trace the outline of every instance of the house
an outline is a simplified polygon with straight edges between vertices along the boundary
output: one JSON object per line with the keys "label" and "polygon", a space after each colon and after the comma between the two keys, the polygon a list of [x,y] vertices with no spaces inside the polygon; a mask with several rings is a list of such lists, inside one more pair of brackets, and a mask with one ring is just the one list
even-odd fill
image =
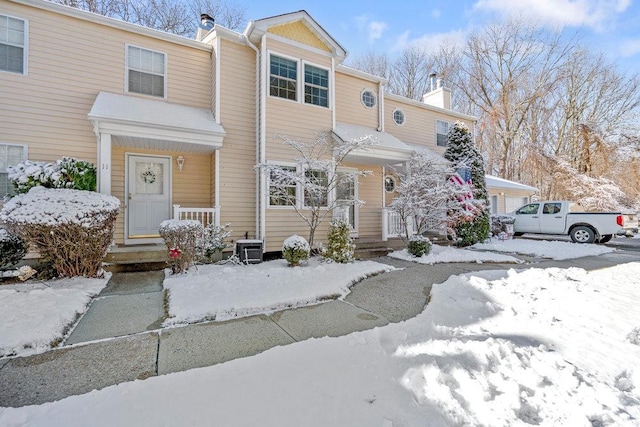
{"label": "house", "polygon": [[[308,228],[290,205],[270,195],[270,178],[254,166],[271,162],[296,169],[296,157],[275,135],[306,141],[314,139],[320,131],[331,131],[334,138],[345,139],[370,135],[379,142],[372,149],[352,151],[342,169],[343,174],[366,168],[374,173],[339,191],[342,198],[358,197],[366,204],[349,208],[348,216],[356,238],[382,240],[397,234],[397,219],[386,209],[399,182],[390,170],[406,164],[416,147],[443,155],[449,126],[458,119],[473,128],[475,118],[451,110],[451,92],[436,79],[421,103],[385,92],[386,80],[342,65],[348,52],[304,10],[253,21],[240,33],[213,24],[205,16],[196,41],[41,0],[6,0],[0,3],[0,198],[10,191],[5,168],[24,159],[54,161],[66,155],[94,162],[98,168],[98,191],[118,197],[122,203],[114,241],[119,246],[158,243],[158,223],[175,215],[208,213],[212,222],[231,225],[234,240],[253,237],[263,241],[266,251],[280,251],[283,240],[293,234],[307,235]],[[317,233],[321,241],[326,235],[327,221]]]}
{"label": "house", "polygon": [[537,188],[490,175],[486,175],[485,180],[486,186],[489,196],[491,214],[501,214],[513,212],[518,208],[531,202],[534,195],[540,191]]}

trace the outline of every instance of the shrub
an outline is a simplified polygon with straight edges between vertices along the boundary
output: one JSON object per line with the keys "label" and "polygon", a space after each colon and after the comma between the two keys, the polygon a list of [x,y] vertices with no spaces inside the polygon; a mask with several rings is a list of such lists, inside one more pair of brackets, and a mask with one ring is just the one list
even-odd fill
{"label": "shrub", "polygon": [[76,276],[99,277],[102,273],[102,262],[112,242],[115,223],[120,203],[117,198],[95,192],[66,189],[48,189],[41,187],[34,187],[26,194],[16,196],[7,202],[0,213],[0,221],[5,222],[8,230],[19,236],[37,249],[41,256],[43,262],[51,264],[59,276],[71,277]]}
{"label": "shrub", "polygon": [[416,257],[420,257],[425,254],[429,254],[431,250],[431,242],[427,238],[420,235],[413,235],[409,240],[407,247],[407,251],[412,255]]}
{"label": "shrub", "polygon": [[289,266],[295,266],[299,265],[301,261],[308,259],[310,254],[310,245],[302,236],[294,235],[288,238],[284,241],[282,249],[283,257],[287,261]]}
{"label": "shrub", "polygon": [[215,262],[215,259],[223,250],[229,246],[225,241],[231,234],[233,230],[227,230],[227,227],[231,224],[227,224],[220,226],[214,224],[210,224],[204,227],[202,238],[198,245],[198,254],[202,262],[208,263]]}
{"label": "shrub", "polygon": [[165,243],[168,249],[168,260],[167,262],[170,266],[173,274],[181,273],[187,271],[194,263],[196,258],[198,245],[202,238],[204,229],[202,223],[196,220],[177,220],[173,219],[163,221],[160,225],[159,232]]}
{"label": "shrub", "polygon": [[12,269],[24,256],[27,250],[26,244],[24,240],[18,236],[11,233],[4,228],[0,226],[0,271]]}
{"label": "shrub", "polygon": [[353,261],[354,257],[355,245],[350,235],[350,225],[345,219],[336,219],[331,222],[328,233],[328,244],[324,251],[324,256],[327,258],[339,263],[347,263]]}
{"label": "shrub", "polygon": [[94,165],[86,161],[65,157],[53,163],[26,160],[17,165],[8,167],[8,178],[13,181],[15,191],[19,194],[25,194],[32,188],[40,186],[47,188],[62,188],[91,191],[95,191],[97,179],[96,169]]}
{"label": "shrub", "polygon": [[515,217],[507,215],[502,215],[496,214],[490,216],[491,228],[491,232],[493,236],[497,236],[506,235],[509,237],[513,235],[513,225],[515,222]]}
{"label": "shrub", "polygon": [[469,246],[479,242],[485,241],[490,235],[491,226],[490,225],[489,216],[486,211],[469,222],[465,222],[455,227],[458,245],[463,246]]}

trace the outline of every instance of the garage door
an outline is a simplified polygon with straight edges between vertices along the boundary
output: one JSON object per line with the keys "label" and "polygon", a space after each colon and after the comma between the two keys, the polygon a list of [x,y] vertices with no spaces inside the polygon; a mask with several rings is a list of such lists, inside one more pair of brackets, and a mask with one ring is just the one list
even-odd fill
{"label": "garage door", "polygon": [[528,197],[512,197],[506,196],[505,199],[505,203],[506,213],[510,213],[521,207],[526,204],[530,202]]}

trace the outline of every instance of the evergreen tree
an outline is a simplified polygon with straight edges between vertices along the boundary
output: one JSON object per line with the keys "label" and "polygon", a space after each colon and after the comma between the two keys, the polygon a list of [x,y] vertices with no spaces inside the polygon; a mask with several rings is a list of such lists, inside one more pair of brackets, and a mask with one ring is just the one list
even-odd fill
{"label": "evergreen tree", "polygon": [[468,128],[463,122],[456,122],[453,127],[449,130],[448,137],[448,144],[444,156],[448,160],[457,168],[469,168],[470,176],[474,199],[481,202],[481,211],[471,221],[456,224],[454,228],[461,245],[466,246],[470,245],[483,241],[489,237],[490,227],[489,214],[486,208],[488,204],[488,193],[486,188],[484,162],[482,156],[476,147]]}

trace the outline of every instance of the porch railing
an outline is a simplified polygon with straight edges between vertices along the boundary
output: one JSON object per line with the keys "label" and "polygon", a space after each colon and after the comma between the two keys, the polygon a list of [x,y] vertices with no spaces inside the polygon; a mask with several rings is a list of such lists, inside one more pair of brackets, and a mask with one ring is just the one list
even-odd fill
{"label": "porch railing", "polygon": [[219,211],[219,207],[205,208],[182,207],[181,205],[173,205],[173,218],[180,220],[198,220],[205,226],[211,224],[220,225]]}
{"label": "porch railing", "polygon": [[[395,211],[389,208],[385,207],[382,213],[382,240],[386,241],[391,238],[403,236],[405,231],[402,222],[400,215]],[[407,221],[408,222],[407,227],[410,234],[415,234],[415,228],[412,220],[409,217]]]}

